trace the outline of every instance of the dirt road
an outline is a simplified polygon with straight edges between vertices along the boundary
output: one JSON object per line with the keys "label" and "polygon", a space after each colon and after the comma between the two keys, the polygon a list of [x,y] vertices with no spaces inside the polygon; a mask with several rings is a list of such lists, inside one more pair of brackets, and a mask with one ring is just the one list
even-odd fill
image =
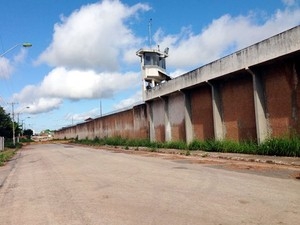
{"label": "dirt road", "polygon": [[[300,220],[300,181],[287,176],[268,176],[268,173],[262,174],[253,171],[247,172],[241,168],[231,168],[227,166],[210,163],[206,164],[192,163],[180,158],[145,157],[138,155],[60,144],[46,144],[42,145],[30,145],[21,150],[15,162],[14,166],[0,189],[0,225],[56,225],[60,224],[67,225],[120,224],[124,225],[145,224],[202,224],[229,225],[239,224],[298,224]],[[6,168],[0,168],[0,177],[2,173]]]}

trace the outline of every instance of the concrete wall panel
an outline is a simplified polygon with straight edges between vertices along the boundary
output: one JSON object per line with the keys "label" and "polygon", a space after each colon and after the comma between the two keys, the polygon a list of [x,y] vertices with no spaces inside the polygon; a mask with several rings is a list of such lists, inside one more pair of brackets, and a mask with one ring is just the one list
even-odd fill
{"label": "concrete wall panel", "polygon": [[293,128],[295,129],[296,133],[300,134],[300,123],[299,118],[300,120],[300,56],[296,58],[295,58],[291,64],[291,68],[294,81],[292,99],[293,100],[292,115],[294,120],[294,124]]}
{"label": "concrete wall panel", "polygon": [[194,138],[196,139],[203,140],[210,139],[214,138],[213,119],[212,104],[211,87],[208,85],[205,85],[194,88],[191,92],[192,117],[192,121],[194,132]]}
{"label": "concrete wall panel", "polygon": [[155,140],[158,141],[164,142],[165,140],[165,123],[164,118],[165,120],[164,113],[164,100],[160,99],[156,99],[158,100],[153,101],[152,105],[153,113],[153,119],[155,134]]}
{"label": "concrete wall panel", "polygon": [[147,107],[144,103],[144,105],[139,105],[134,107],[133,110],[133,117],[134,129],[133,127],[134,133],[134,137],[131,138],[136,139],[148,139],[149,137],[149,124],[147,114]]}
{"label": "concrete wall panel", "polygon": [[182,140],[180,141],[185,141],[186,136],[185,133],[184,112],[184,97],[183,93],[179,92],[175,94],[170,96],[168,101],[169,107],[169,118],[171,126],[171,136],[173,141],[177,141]]}
{"label": "concrete wall panel", "polygon": [[[267,108],[267,114],[270,127],[270,131],[272,136],[276,137],[283,136],[288,136],[292,133],[299,132],[298,117],[299,119],[299,99],[300,95],[299,84],[299,73],[297,73],[295,65],[295,61],[291,62],[286,61],[264,68],[264,72],[263,76],[265,84],[265,88],[267,99],[266,98]],[[299,57],[298,62],[299,64]]]}
{"label": "concrete wall panel", "polygon": [[225,127],[225,139],[240,140],[256,140],[256,135],[255,114],[254,107],[253,86],[252,79],[251,75],[244,73],[234,77],[221,81],[221,93],[223,113],[223,120]]}

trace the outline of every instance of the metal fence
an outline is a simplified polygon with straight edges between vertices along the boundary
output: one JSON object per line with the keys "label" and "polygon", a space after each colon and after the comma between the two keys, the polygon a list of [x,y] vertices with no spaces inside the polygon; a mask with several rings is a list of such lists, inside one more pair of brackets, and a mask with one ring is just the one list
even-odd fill
{"label": "metal fence", "polygon": [[0,151],[4,150],[4,137],[0,137]]}

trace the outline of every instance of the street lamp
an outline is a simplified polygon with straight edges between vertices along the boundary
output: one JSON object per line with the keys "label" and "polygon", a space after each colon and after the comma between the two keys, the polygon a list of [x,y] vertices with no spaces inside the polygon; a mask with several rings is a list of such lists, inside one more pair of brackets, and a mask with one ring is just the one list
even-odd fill
{"label": "street lamp", "polygon": [[19,117],[21,113],[25,110],[30,108],[31,107],[27,106],[23,108],[18,112],[17,111],[18,118],[17,116],[18,120],[18,125],[19,123]]}
{"label": "street lamp", "polygon": [[19,46],[26,47],[24,48],[32,47],[32,44],[28,42],[23,42],[25,43],[21,43],[17,44],[4,52],[4,53],[1,54],[0,57],[2,57],[6,54],[14,49]]}
{"label": "street lamp", "polygon": [[[32,44],[28,42],[23,42],[25,43],[19,43],[7,50],[3,53],[0,56],[0,58],[4,56],[6,54],[14,49],[19,46],[26,47],[24,48],[32,47]],[[13,137],[13,144],[15,147],[15,126],[14,121],[15,123],[14,118],[14,103],[12,103],[12,118],[13,116],[12,121]]]}
{"label": "street lamp", "polygon": [[[18,125],[19,128],[20,125],[19,121],[21,121],[19,119],[20,115],[25,109],[29,109],[31,107],[27,106],[25,107],[18,112],[17,115],[18,123],[17,121]],[[22,120],[22,137],[23,135],[23,129],[24,131],[23,126],[23,121],[25,120]],[[14,136],[13,138],[13,142],[15,145],[15,134],[12,135]],[[20,134],[19,132],[19,135],[17,139],[17,142],[19,142]],[[14,134],[14,123],[13,125],[13,132]],[[29,118],[31,117],[26,117]]]}
{"label": "street lamp", "polygon": [[[11,102],[13,103],[11,103],[12,105],[12,126],[13,138],[12,136],[13,140],[13,144],[15,147],[16,142],[15,131],[15,118],[14,105],[18,103]],[[18,126],[19,124],[19,116],[20,112],[18,114]],[[25,107],[25,108],[21,110],[22,111],[26,108],[31,108],[29,106]]]}
{"label": "street lamp", "polygon": [[25,119],[21,120],[22,122],[22,136],[24,136],[24,129],[25,125],[24,121],[28,118],[32,118],[30,117],[26,117]]}

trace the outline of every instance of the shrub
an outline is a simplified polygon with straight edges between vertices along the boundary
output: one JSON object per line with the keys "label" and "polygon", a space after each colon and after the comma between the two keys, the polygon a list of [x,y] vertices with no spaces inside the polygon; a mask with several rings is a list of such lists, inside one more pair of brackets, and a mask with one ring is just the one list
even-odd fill
{"label": "shrub", "polygon": [[95,143],[100,143],[101,142],[99,138],[96,136],[93,141]]}
{"label": "shrub", "polygon": [[187,148],[190,150],[203,150],[205,149],[204,142],[202,141],[197,140],[193,140],[192,142],[188,144]]}
{"label": "shrub", "polygon": [[25,138],[20,138],[20,140],[18,140],[22,143],[24,143],[35,142],[31,139]]}
{"label": "shrub", "polygon": [[291,139],[285,138],[275,138],[269,139],[264,142],[258,146],[258,149],[257,154],[266,155],[286,156],[299,157],[300,155],[300,139],[295,137]]}
{"label": "shrub", "polygon": [[163,144],[164,148],[180,149],[185,149],[187,148],[187,144],[185,142],[181,141],[170,141],[172,142],[167,142]]}

